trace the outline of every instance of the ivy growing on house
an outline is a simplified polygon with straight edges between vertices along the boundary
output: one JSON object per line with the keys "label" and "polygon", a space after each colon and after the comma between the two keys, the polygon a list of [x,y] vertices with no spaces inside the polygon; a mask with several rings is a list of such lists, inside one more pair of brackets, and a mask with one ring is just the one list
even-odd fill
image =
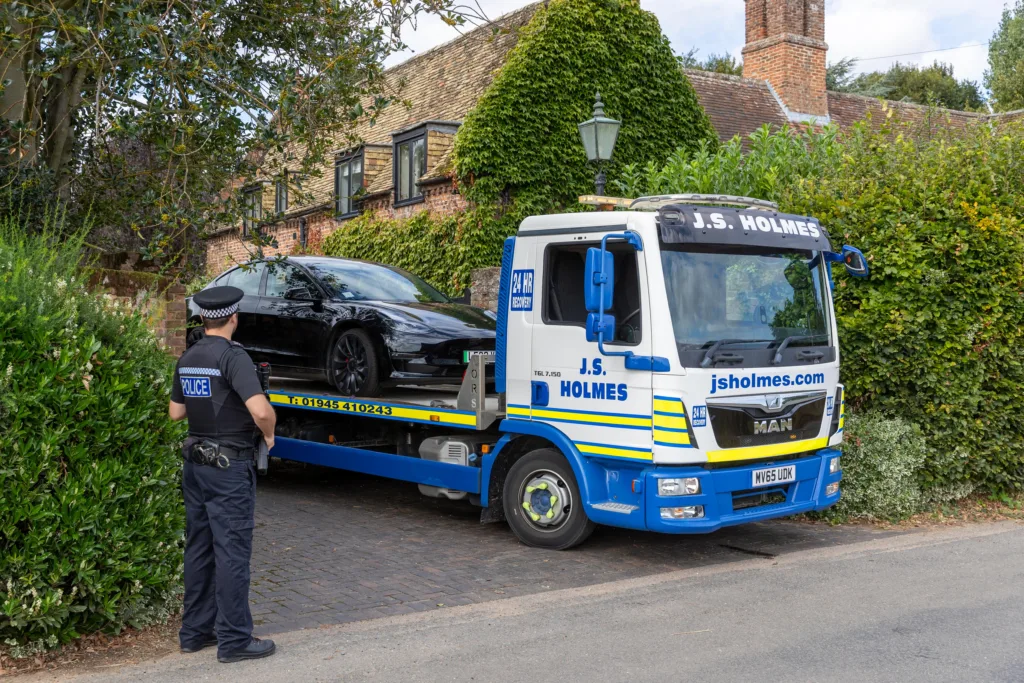
{"label": "ivy growing on house", "polygon": [[608,116],[623,121],[614,157],[607,170],[610,179],[616,178],[625,164],[663,163],[676,149],[695,150],[703,141],[714,149],[718,138],[694,91],[682,72],[655,15],[641,9],[638,0],[555,0],[539,8],[489,89],[466,119],[455,141],[455,170],[469,199],[478,204],[514,202],[537,213],[576,205],[576,196],[593,192],[595,169],[587,162],[576,125],[591,117],[596,92],[600,90]]}

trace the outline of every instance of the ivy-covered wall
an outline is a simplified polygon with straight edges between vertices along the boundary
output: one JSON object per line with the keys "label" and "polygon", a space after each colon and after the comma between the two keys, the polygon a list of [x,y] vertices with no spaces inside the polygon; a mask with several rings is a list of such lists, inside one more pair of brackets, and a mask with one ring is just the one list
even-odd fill
{"label": "ivy-covered wall", "polygon": [[577,195],[593,193],[595,169],[587,162],[576,125],[591,117],[596,92],[600,90],[607,115],[623,123],[608,176],[614,180],[624,164],[662,162],[677,149],[695,150],[702,140],[717,146],[717,136],[694,91],[682,72],[655,15],[641,9],[638,0],[554,0],[540,8],[523,31],[507,62],[462,126],[455,141],[455,169],[469,199],[479,204],[513,201],[536,212],[575,205]]}

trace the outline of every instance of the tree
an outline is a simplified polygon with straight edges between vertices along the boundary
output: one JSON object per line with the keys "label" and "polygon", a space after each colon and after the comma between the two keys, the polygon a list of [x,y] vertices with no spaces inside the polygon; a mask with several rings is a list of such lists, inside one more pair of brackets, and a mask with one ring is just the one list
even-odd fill
{"label": "tree", "polygon": [[694,48],[685,54],[678,57],[681,66],[686,69],[692,69],[738,76],[742,76],[744,62],[727,53],[711,53],[703,60],[698,60],[696,56],[698,49]]}
{"label": "tree", "polygon": [[[302,173],[321,160],[331,141],[343,136],[357,118],[370,117],[393,99],[382,76],[382,59],[401,46],[400,29],[423,12],[437,13],[450,25],[460,25],[474,13],[455,7],[452,0],[78,0],[7,0],[0,8],[0,150],[0,179],[21,188],[46,185],[76,213],[90,212],[100,234],[123,239],[126,224],[134,241],[154,256],[175,257],[203,228],[237,214],[237,203],[221,195],[224,187],[289,171]],[[285,158],[284,149],[302,149],[301,158]],[[272,159],[278,168],[263,167]]]}
{"label": "tree", "polygon": [[1012,11],[1009,7],[1005,7],[999,26],[989,44],[989,67],[984,76],[985,85],[992,93],[993,106],[999,111],[1010,111],[1024,108],[1024,0],[1018,0]]}
{"label": "tree", "polygon": [[960,110],[974,111],[983,109],[985,102],[977,82],[966,79],[958,81],[955,77],[952,65],[936,62],[926,67],[896,63],[887,71],[878,71],[855,74],[857,60],[848,58],[829,65],[826,78],[829,90],[851,93]]}

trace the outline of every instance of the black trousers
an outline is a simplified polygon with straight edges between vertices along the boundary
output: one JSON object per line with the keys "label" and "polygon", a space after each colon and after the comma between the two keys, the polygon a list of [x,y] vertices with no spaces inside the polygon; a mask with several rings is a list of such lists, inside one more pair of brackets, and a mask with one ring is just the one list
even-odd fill
{"label": "black trousers", "polygon": [[220,654],[226,654],[247,646],[251,640],[253,625],[249,604],[250,566],[254,517],[256,472],[252,460],[231,460],[230,468],[224,469],[184,462],[183,489],[186,513],[186,544],[184,556],[184,609],[179,639],[182,646],[196,645],[215,633]]}

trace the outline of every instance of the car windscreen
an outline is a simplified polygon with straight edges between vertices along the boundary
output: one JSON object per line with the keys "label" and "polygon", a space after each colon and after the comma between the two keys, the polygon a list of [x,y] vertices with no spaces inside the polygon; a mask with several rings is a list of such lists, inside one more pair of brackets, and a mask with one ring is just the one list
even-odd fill
{"label": "car windscreen", "polygon": [[344,300],[359,300],[413,302],[448,302],[448,298],[417,276],[400,269],[367,262],[355,261],[316,260],[302,262],[330,292],[332,296]]}
{"label": "car windscreen", "polygon": [[722,340],[751,347],[773,347],[788,339],[787,346],[814,346],[830,344],[827,293],[827,273],[819,252],[800,252],[759,249],[722,251],[663,248],[662,263],[674,333],[680,351],[704,349]]}

